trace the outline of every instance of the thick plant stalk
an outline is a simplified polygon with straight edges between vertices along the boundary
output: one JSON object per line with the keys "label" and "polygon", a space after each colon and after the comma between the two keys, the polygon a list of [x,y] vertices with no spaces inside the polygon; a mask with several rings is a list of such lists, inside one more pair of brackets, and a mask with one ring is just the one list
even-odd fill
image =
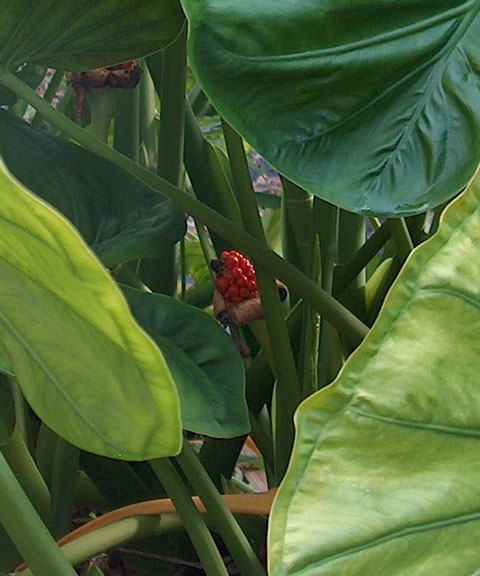
{"label": "thick plant stalk", "polygon": [[[44,522],[48,522],[50,515],[50,508],[51,500],[49,491],[25,443],[18,430],[19,429],[15,429],[8,443],[0,448],[0,453],[4,457],[15,476],[40,516]],[[0,501],[3,496],[0,490]]]}
{"label": "thick plant stalk", "polygon": [[142,163],[148,168],[152,170],[156,169],[158,150],[158,146],[155,123],[156,108],[155,107],[155,90],[152,78],[146,61],[142,59],[141,64],[143,72],[140,78],[139,88],[140,92],[140,141],[143,154]]}
{"label": "thick plant stalk", "polygon": [[[349,261],[361,248],[364,244],[366,239],[365,217],[351,213],[344,210],[340,210],[339,219],[338,248],[338,262],[343,263]],[[366,271],[362,270],[353,280],[349,285],[340,299],[343,303],[348,302],[349,309],[353,311],[358,317],[365,318],[365,293]]]}
{"label": "thick plant stalk", "polygon": [[167,459],[155,460],[150,462],[155,473],[172,500],[184,524],[185,529],[200,559],[203,568],[208,576],[227,576],[228,574],[225,565],[205,522],[196,508],[180,476],[171,462]]}
{"label": "thick plant stalk", "polygon": [[265,576],[265,572],[243,531],[238,524],[230,510],[228,509],[207,473],[199,461],[188,441],[184,439],[182,451],[176,458],[188,480],[201,499],[215,528],[221,536],[242,574],[253,576]]}
{"label": "thick plant stalk", "polygon": [[347,262],[343,264],[335,271],[334,280],[334,294],[338,295],[342,293],[383,247],[391,237],[390,229],[388,225],[384,225],[379,228]]}
{"label": "thick plant stalk", "polygon": [[414,247],[408,228],[404,219],[401,218],[397,219],[392,219],[387,222],[394,242],[397,249],[397,253],[400,260],[403,263],[407,258]]}
{"label": "thick plant stalk", "polygon": [[28,86],[13,74],[0,70],[0,83],[10,89],[37,109],[53,124],[84,147],[124,169],[155,191],[165,195],[177,202],[185,211],[246,253],[267,271],[281,280],[301,297],[306,300],[351,341],[353,345],[358,345],[368,333],[368,327],[337,301],[294,267],[280,257],[253,236],[212,209],[117,152],[83,130],[72,121],[49,105]]}
{"label": "thick plant stalk", "polygon": [[51,486],[56,445],[58,437],[55,433],[42,422],[40,426],[35,454],[35,458],[37,466],[46,484],[50,488]]}
{"label": "thick plant stalk", "polygon": [[140,92],[138,84],[135,88],[129,89],[119,89],[115,90],[116,95],[115,108],[114,141],[113,141],[115,150],[126,156],[136,163],[138,163],[140,146],[140,118],[139,114]]}
{"label": "thick plant stalk", "polygon": [[[215,149],[204,137],[198,125],[190,104],[187,102],[186,106],[185,143],[185,165],[196,196],[200,201],[213,208],[218,212],[241,226],[241,214],[229,178],[221,161],[223,152]],[[224,238],[216,234],[214,230],[210,230],[210,235],[218,255],[224,250],[232,248],[232,243],[227,242]]]}
{"label": "thick plant stalk", "polygon": [[25,494],[2,453],[0,453],[0,521],[22,556],[28,563],[32,572],[36,576],[76,576],[76,572],[69,563],[41,520],[32,504]]}
{"label": "thick plant stalk", "polygon": [[52,502],[51,527],[52,533],[56,539],[60,538],[70,531],[74,502],[74,491],[76,483],[80,450],[59,437],[56,446],[51,488]]}
{"label": "thick plant stalk", "polygon": [[313,213],[313,195],[300,188],[285,178],[282,178],[283,193],[282,196],[282,222],[283,226],[282,241],[284,257],[299,268],[302,272],[307,273],[312,261],[312,255],[311,232]]}
{"label": "thick plant stalk", "polygon": [[109,134],[111,121],[115,106],[115,100],[116,90],[110,87],[92,88],[90,91],[90,117],[91,121],[88,129],[90,133],[99,139],[103,142],[107,143]]}
{"label": "thick plant stalk", "polygon": [[[138,503],[111,511],[81,526],[58,541],[58,545],[68,560],[74,565],[82,563],[94,556],[110,548],[136,540],[180,530],[184,530],[184,525],[170,499],[163,499]],[[269,516],[275,492],[271,489],[268,493],[232,494],[221,497],[230,511],[234,514],[257,516]],[[206,510],[200,499],[196,496],[191,499],[200,513],[206,514]],[[32,572],[24,564],[17,568],[17,573],[23,576],[31,576]]]}
{"label": "thick plant stalk", "polygon": [[[300,400],[299,382],[293,353],[275,279],[261,268],[257,266],[257,277],[271,352],[274,365],[274,370],[277,382],[276,390],[277,398],[276,404],[275,439],[275,474],[278,481],[282,478],[286,470],[293,443],[294,435],[293,414]],[[266,243],[265,237],[252,186],[248,167],[241,138],[229,125],[223,122],[223,126],[238,203],[241,208],[242,218],[246,230],[252,234],[262,243]]]}

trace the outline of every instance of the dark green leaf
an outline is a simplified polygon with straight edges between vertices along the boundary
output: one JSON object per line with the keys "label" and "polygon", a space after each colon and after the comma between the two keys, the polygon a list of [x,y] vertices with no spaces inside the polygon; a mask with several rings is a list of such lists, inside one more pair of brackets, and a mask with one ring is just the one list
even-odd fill
{"label": "dark green leaf", "polygon": [[8,379],[4,376],[0,374],[0,446],[5,445],[9,440],[15,427],[15,405],[12,390]]}
{"label": "dark green leaf", "polygon": [[270,573],[276,576],[370,576],[378,574],[392,576],[428,575],[449,576],[471,576],[478,573],[480,551],[477,543],[480,536],[480,466],[480,338],[480,178],[475,184],[446,211],[439,233],[412,253],[369,336],[347,363],[335,383],[303,402],[296,415],[298,435],[290,468],[278,494],[270,519]]}
{"label": "dark green leaf", "polygon": [[25,62],[36,62],[57,68],[65,68],[73,70],[85,70],[114,64],[156,52],[172,41],[178,34],[183,24],[183,15],[177,0],[145,0],[138,2],[131,0],[102,0],[95,2],[84,0],[69,2],[58,0],[38,0],[32,4],[31,0],[14,0],[3,5],[0,15],[0,63],[11,70]]}
{"label": "dark green leaf", "polygon": [[183,426],[188,430],[214,437],[227,438],[246,434],[250,428],[245,396],[245,379],[242,361],[233,341],[213,318],[200,310],[167,296],[142,292],[125,287],[124,291],[131,309],[137,320],[152,337],[161,349],[176,383],[180,398]]}
{"label": "dark green leaf", "polygon": [[46,200],[68,217],[106,265],[110,267],[139,258],[153,258],[160,255],[162,247],[175,243],[183,236],[185,229],[184,213],[170,200],[158,194],[121,169],[74,144],[48,134],[32,127],[10,114],[0,111],[0,152],[12,173],[28,188]]}
{"label": "dark green leaf", "polygon": [[175,386],[163,356],[153,342],[136,324],[120,291],[77,232],[60,214],[18,184],[1,165],[0,170],[0,354],[14,373],[28,402],[46,425],[71,443],[85,450],[110,457],[134,460],[148,459],[176,454],[181,446],[181,430],[178,400]]}
{"label": "dark green leaf", "polygon": [[328,201],[351,211],[393,216],[418,212],[439,205],[465,186],[475,169],[479,159],[480,115],[480,2],[476,0],[438,0],[434,2],[419,2],[415,0],[276,0],[271,2],[224,0],[182,0],[191,25],[190,46],[191,63],[206,93],[216,108],[275,168],[305,189]]}
{"label": "dark green leaf", "polygon": [[11,105],[15,103],[16,102],[16,98],[15,94],[8,89],[2,86],[0,86],[0,106],[3,105]]}

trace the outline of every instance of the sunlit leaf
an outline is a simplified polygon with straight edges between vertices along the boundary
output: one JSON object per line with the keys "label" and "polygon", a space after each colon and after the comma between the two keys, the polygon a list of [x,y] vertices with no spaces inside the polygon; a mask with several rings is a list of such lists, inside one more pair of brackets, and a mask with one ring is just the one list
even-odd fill
{"label": "sunlit leaf", "polygon": [[185,214],[169,199],[156,193],[132,176],[109,162],[70,142],[53,136],[34,128],[10,114],[0,111],[0,152],[10,171],[28,188],[46,200],[68,217],[106,265],[110,267],[140,258],[154,258],[160,255],[164,246],[171,245],[180,240],[185,231]]}
{"label": "sunlit leaf", "polygon": [[56,0],[37,0],[34,4],[29,0],[16,0],[5,3],[0,13],[0,64],[9,69],[14,69],[25,62],[36,62],[56,68],[65,68],[73,70],[86,70],[111,65],[158,51],[173,40],[178,34],[183,24],[183,15],[177,0],[145,0],[138,2],[131,0],[78,0],[71,2]]}
{"label": "sunlit leaf", "polygon": [[461,189],[473,174],[479,159],[478,142],[480,135],[480,3],[475,0],[438,0],[434,2],[366,0],[277,0],[269,2],[254,0],[182,0],[191,25],[190,44],[191,63],[204,90],[217,110],[282,174],[321,198],[354,212],[387,215],[409,214],[439,205]]}
{"label": "sunlit leaf", "polygon": [[245,378],[242,360],[233,341],[213,318],[201,310],[185,304],[173,298],[157,294],[151,294],[124,287],[124,291],[131,309],[137,320],[153,338],[163,353],[176,384],[179,393],[183,426],[188,430],[214,437],[225,438],[239,436],[248,432],[250,427],[245,396]]}
{"label": "sunlit leaf", "polygon": [[275,502],[270,527],[270,573],[276,576],[337,576],[406,575],[470,576],[478,573],[480,524],[478,506],[480,492],[480,326],[480,182],[478,178],[469,191],[453,203],[445,215],[438,234],[412,253],[370,334],[348,362],[336,382],[303,402],[296,415],[297,437],[292,462]]}
{"label": "sunlit leaf", "polygon": [[58,213],[13,180],[2,165],[0,174],[0,354],[14,373],[28,402],[43,421],[58,434],[80,448],[110,457],[138,460],[171,455],[177,452],[181,445],[181,429],[177,394],[171,375],[160,351],[135,322],[124,299],[107,272],[93,255],[75,229]]}

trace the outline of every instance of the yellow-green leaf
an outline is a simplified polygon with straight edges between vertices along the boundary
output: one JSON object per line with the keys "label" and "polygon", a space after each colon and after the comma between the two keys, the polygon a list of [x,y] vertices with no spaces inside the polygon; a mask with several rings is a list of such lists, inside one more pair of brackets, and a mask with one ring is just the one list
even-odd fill
{"label": "yellow-green leaf", "polygon": [[480,496],[480,196],[480,178],[447,210],[437,235],[412,253],[369,336],[347,363],[336,382],[303,402],[296,415],[298,433],[291,465],[275,502],[270,527],[270,573],[276,576],[370,576],[374,574],[393,576],[429,575],[442,576],[470,576],[478,573],[479,559],[480,515],[478,505]]}
{"label": "yellow-green leaf", "polygon": [[59,213],[26,190],[7,173],[4,166],[0,165],[0,350],[0,355],[15,374],[26,398],[39,417],[58,434],[80,448],[109,457],[139,460],[176,454],[181,446],[181,431],[178,396],[170,373],[161,353],[153,342],[135,322],[119,289],[76,231]]}

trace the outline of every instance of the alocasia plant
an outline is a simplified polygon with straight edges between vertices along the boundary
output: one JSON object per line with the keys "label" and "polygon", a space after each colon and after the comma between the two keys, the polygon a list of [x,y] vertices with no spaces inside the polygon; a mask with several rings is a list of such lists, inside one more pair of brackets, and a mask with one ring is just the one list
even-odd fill
{"label": "alocasia plant", "polygon": [[[0,519],[15,545],[0,531],[0,571],[14,570],[20,552],[35,574],[73,573],[45,528],[42,517],[59,536],[69,530],[79,462],[88,474],[89,505],[109,488],[119,506],[132,497],[154,498],[165,489],[172,499],[208,576],[226,575],[224,562],[179,473],[167,457],[180,450],[181,427],[206,435],[200,458],[219,487],[231,475],[248,428],[263,454],[270,487],[280,482],[289,457],[296,402],[327,383],[362,338],[403,262],[406,266],[371,334],[352,357],[336,383],[307,399],[298,412],[298,435],[292,462],[270,521],[270,574],[373,574],[471,573],[477,569],[476,534],[476,351],[478,183],[448,211],[439,234],[407,259],[410,250],[435,230],[441,209],[402,220],[378,221],[377,216],[408,216],[442,205],[465,186],[479,163],[479,1],[283,1],[181,0],[189,25],[191,75],[185,59],[185,17],[177,0],[136,3],[126,0],[67,3],[23,0],[8,3],[0,18],[0,154],[20,183],[3,170],[0,174],[0,369],[12,383],[0,385]],[[213,290],[208,264],[225,250],[238,249],[254,262],[267,323],[243,334],[257,355],[243,367],[231,339],[208,314],[155,291],[151,270],[174,291],[177,276],[174,244],[184,236],[184,211],[194,217],[205,262],[192,291]],[[108,66],[135,58],[145,68],[138,88],[116,96],[112,150],[106,123],[101,142],[74,122],[63,72]],[[248,541],[261,540],[266,523],[246,523],[244,536],[185,440],[176,462],[208,508],[209,518],[245,576],[265,574]],[[271,211],[259,221],[242,136],[283,174],[281,200],[262,203]],[[145,521],[138,533],[125,521],[105,547],[158,533],[159,522]],[[200,129],[206,112],[224,132],[227,155]],[[44,99],[33,91],[48,65],[58,69]],[[188,250],[180,250],[181,297],[188,300]],[[274,279],[287,283],[294,308],[282,310]],[[65,439],[85,450],[124,460],[153,459],[150,464],[121,462],[79,453]],[[90,559],[80,540],[68,545],[75,563]],[[34,129],[20,120],[28,103],[37,110]],[[47,104],[61,83],[59,111]],[[266,220],[282,222],[273,238]],[[280,227],[284,257],[275,254]],[[179,535],[179,557],[190,555]],[[154,543],[157,556],[171,541]],[[244,396],[244,367],[247,371],[247,408]],[[20,472],[28,459],[33,475]],[[186,179],[181,167],[185,140]],[[137,287],[117,287],[118,278]],[[28,429],[41,432],[35,443]],[[21,508],[21,531],[14,515]],[[364,214],[370,215],[367,241]],[[185,77],[189,99],[185,113]]]}

